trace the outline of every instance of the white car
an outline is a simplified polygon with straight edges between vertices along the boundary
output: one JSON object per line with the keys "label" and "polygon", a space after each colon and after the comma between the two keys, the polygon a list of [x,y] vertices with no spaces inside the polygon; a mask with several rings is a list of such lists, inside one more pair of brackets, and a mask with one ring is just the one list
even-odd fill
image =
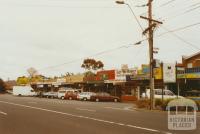
{"label": "white car", "polygon": [[64,99],[66,91],[65,89],[60,89],[58,92],[58,98],[60,99]]}
{"label": "white car", "polygon": [[[166,99],[173,99],[177,98],[177,94],[176,96],[172,91],[164,89],[163,92],[163,98]],[[162,89],[154,89],[154,98],[158,99],[162,99]],[[144,93],[142,94],[142,98],[150,98],[150,89],[146,89],[146,93]],[[185,98],[182,96],[178,96],[178,98]]]}
{"label": "white car", "polygon": [[58,98],[61,99],[65,99],[65,94],[70,91],[71,92],[75,92],[79,93],[81,91],[79,89],[67,88],[61,88],[58,92]]}
{"label": "white car", "polygon": [[57,98],[58,97],[58,93],[56,92],[51,91],[49,92],[45,92],[43,93],[43,97],[52,98]]}
{"label": "white car", "polygon": [[79,93],[77,97],[77,99],[87,101],[85,100],[90,100],[90,97],[96,94],[92,92],[81,92],[83,93]]}

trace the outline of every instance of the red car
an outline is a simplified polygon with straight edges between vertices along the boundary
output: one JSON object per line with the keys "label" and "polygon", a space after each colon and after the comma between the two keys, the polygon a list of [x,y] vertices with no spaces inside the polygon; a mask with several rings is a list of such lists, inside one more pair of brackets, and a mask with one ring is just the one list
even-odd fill
{"label": "red car", "polygon": [[77,100],[77,98],[78,92],[71,91],[67,91],[65,94],[65,98],[64,96],[65,99],[73,100]]}
{"label": "red car", "polygon": [[104,101],[108,101],[119,102],[120,100],[120,98],[116,96],[111,96],[110,94],[102,92],[103,93],[96,93],[96,95],[91,96],[90,100],[91,98],[91,101],[97,101],[95,102]]}

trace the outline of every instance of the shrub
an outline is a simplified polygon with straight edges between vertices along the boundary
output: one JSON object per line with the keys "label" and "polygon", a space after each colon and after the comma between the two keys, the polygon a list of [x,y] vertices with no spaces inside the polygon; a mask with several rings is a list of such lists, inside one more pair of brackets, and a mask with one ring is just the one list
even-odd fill
{"label": "shrub", "polygon": [[163,102],[161,108],[162,106],[162,110],[166,110],[166,108],[169,102],[175,99],[167,99],[163,100]]}
{"label": "shrub", "polygon": [[[162,103],[162,99],[155,99],[155,109],[162,110],[166,110],[167,104],[172,100],[174,99],[164,99]],[[148,99],[143,99],[136,101],[136,103],[135,103],[138,108],[145,108],[149,109],[150,107],[150,100]]]}
{"label": "shrub", "polygon": [[143,99],[136,101],[136,103],[135,103],[138,108],[147,108],[147,110],[150,106],[150,100],[148,99]]}

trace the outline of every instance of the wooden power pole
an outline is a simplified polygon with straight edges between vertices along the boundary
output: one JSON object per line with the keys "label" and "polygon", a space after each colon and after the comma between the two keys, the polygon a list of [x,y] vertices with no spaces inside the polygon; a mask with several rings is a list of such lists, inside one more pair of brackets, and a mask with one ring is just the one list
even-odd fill
{"label": "wooden power pole", "polygon": [[154,85],[153,64],[154,59],[153,52],[153,35],[154,29],[157,25],[158,24],[162,24],[162,22],[152,19],[152,1],[154,0],[148,0],[148,5],[147,3],[148,9],[148,17],[140,16],[140,18],[148,20],[148,28],[146,28],[143,32],[143,34],[146,34],[148,31],[148,35],[149,49],[149,61],[150,77],[150,108],[151,110],[154,109]]}

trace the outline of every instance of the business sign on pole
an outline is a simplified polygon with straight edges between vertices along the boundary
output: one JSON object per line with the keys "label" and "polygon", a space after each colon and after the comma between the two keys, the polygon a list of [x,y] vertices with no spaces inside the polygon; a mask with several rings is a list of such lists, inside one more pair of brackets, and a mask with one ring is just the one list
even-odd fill
{"label": "business sign on pole", "polygon": [[163,79],[164,83],[175,83],[176,81],[176,64],[174,63],[164,63],[163,66]]}

